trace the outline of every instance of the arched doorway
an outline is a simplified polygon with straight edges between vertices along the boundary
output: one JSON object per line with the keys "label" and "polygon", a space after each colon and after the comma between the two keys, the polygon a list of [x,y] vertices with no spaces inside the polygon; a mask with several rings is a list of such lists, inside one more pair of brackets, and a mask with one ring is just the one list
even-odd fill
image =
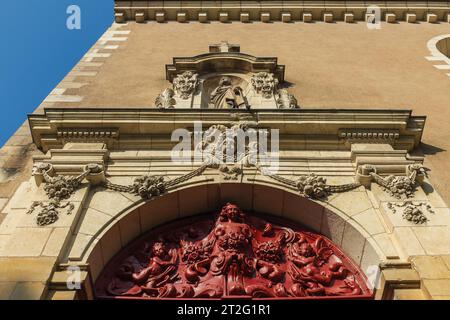
{"label": "arched doorway", "polygon": [[175,220],[154,228],[125,247],[108,262],[94,284],[96,298],[117,299],[149,299],[242,298],[299,299],[326,298],[367,299],[373,296],[364,274],[354,262],[332,241],[308,228],[284,218],[248,211],[243,211],[236,205],[229,203],[217,211]]}

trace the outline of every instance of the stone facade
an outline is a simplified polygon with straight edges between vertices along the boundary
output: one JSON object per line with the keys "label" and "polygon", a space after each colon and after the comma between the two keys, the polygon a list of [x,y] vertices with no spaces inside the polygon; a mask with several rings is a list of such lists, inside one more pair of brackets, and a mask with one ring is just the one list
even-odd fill
{"label": "stone facade", "polygon": [[[244,51],[245,42],[235,41],[226,24],[217,23],[231,42],[217,40],[204,45],[202,50],[187,49],[177,56],[164,56],[167,65],[149,62],[150,77],[157,73],[166,77],[140,87],[134,85],[138,74],[124,75],[120,64],[125,56],[140,55],[133,49],[146,46],[143,35],[155,26],[128,22],[111,28],[1,150],[2,180],[0,184],[0,269],[0,299],[92,299],[96,297],[95,284],[108,262],[137,238],[162,224],[203,213],[216,212],[227,202],[235,203],[245,211],[262,213],[296,222],[327,238],[345,254],[374,286],[373,296],[378,299],[448,299],[450,295],[450,210],[436,189],[435,170],[449,171],[438,160],[428,169],[428,152],[422,153],[426,113],[396,108],[374,97],[374,108],[312,108],[302,92],[302,75],[293,77],[289,70],[296,67],[295,55],[284,54],[283,64],[279,63],[277,48],[266,47],[254,55]],[[222,134],[228,129],[277,129],[279,133],[279,167],[277,172],[268,172],[260,162],[250,162],[250,146],[245,151],[245,156],[223,165],[207,160],[192,163],[174,162],[170,154],[177,141],[171,139],[173,131],[184,129],[194,135],[194,122],[202,122],[203,130],[212,128]],[[262,21],[242,28],[267,28],[260,24],[279,17],[284,22],[304,20],[305,3],[282,8],[259,11],[253,6],[226,8],[215,18],[212,8],[199,8],[195,0],[180,13],[177,7],[133,9],[139,1],[116,1],[116,22],[171,21],[156,25],[177,37],[177,28],[209,28],[207,24],[183,25],[176,22],[192,21],[195,11],[201,23],[215,19],[222,21]],[[311,19],[325,21],[312,28],[322,28],[322,23],[343,19],[349,13],[338,6],[323,8],[308,6]],[[115,82],[111,75],[119,73],[129,88],[143,94],[123,100],[127,89],[118,88],[117,105],[110,105],[115,97],[99,94],[101,87]],[[401,20],[405,9],[401,6],[386,9],[385,21]],[[436,5],[432,9],[439,20],[450,8]],[[445,55],[445,36],[434,41],[437,50]],[[366,8],[351,9],[354,20],[361,21]],[[416,70],[432,77],[442,76],[431,71],[422,66]],[[414,10],[418,20],[425,19],[420,3]],[[386,24],[386,28],[410,28],[406,25]],[[199,145],[218,147],[205,138]],[[327,97],[318,94],[312,99],[318,103]],[[433,25],[429,34],[442,29]],[[263,41],[258,35],[248,41]],[[327,23],[327,28],[341,28]]]}

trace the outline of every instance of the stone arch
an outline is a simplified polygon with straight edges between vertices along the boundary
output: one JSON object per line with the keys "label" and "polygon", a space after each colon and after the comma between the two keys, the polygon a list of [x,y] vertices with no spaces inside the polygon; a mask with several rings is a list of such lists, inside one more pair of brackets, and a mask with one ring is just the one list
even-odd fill
{"label": "stone arch", "polygon": [[378,266],[384,257],[377,244],[366,230],[345,213],[325,202],[319,202],[300,196],[291,190],[275,185],[267,185],[256,182],[252,184],[246,183],[202,183],[183,187],[148,201],[139,200],[119,212],[97,232],[93,241],[87,244],[80,261],[88,264],[94,282],[98,276],[108,262],[127,245],[134,240],[157,226],[185,217],[216,211],[226,202],[234,202],[244,210],[261,213],[277,217],[281,217],[303,225],[313,231],[323,235],[329,239],[336,245],[368,276],[373,276],[371,266]]}

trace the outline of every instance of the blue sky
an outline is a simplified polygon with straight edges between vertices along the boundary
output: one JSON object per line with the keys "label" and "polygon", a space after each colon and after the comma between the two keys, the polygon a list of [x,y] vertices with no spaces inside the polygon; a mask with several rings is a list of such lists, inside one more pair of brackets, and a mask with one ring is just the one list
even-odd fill
{"label": "blue sky", "polygon": [[[0,106],[3,115],[0,119],[0,145],[1,147],[26,119],[26,115],[34,110],[50,92],[64,77],[111,24],[113,20],[114,0],[28,0],[24,1],[2,1],[2,12],[0,23],[1,48],[0,53]],[[69,5],[78,5],[81,10],[81,30],[69,30],[66,26],[66,21],[69,16],[66,12]]]}

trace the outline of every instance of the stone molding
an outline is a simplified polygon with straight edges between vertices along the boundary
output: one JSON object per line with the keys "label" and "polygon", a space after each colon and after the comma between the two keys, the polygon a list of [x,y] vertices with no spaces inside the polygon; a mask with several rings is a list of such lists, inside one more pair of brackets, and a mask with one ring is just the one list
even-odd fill
{"label": "stone molding", "polygon": [[[200,120],[205,128],[215,124],[229,124],[231,115],[248,114],[258,121],[259,126],[263,128],[280,130],[281,149],[289,149],[287,146],[292,139],[296,140],[295,149],[309,150],[308,145],[312,146],[320,141],[321,150],[350,150],[347,140],[341,138],[342,129],[353,129],[362,128],[376,132],[386,130],[398,132],[398,138],[391,142],[395,148],[410,151],[420,143],[426,116],[412,116],[410,110],[375,110],[329,109],[300,109],[260,110],[249,113],[236,112],[232,110],[219,111],[206,109],[201,111],[186,109],[152,109],[148,108],[111,110],[106,108],[82,109],[45,108],[44,114],[33,114],[28,117],[34,142],[43,151],[62,148],[65,142],[62,138],[58,136],[58,131],[64,128],[77,126],[82,121],[82,129],[88,126],[92,130],[108,127],[115,127],[120,134],[115,142],[106,137],[103,142],[112,150],[119,149],[150,149],[150,141],[161,148],[170,149],[174,146],[170,141],[170,135],[175,128],[192,128],[194,122]],[[284,134],[289,140],[283,140]]]}
{"label": "stone molding", "polygon": [[[181,22],[192,21],[198,21],[202,23],[209,21],[219,21],[223,22],[240,21],[244,22],[255,21],[267,22],[272,21],[282,21],[286,23],[294,21],[304,21],[304,14],[308,15],[311,20],[320,21],[328,21],[333,20],[344,21],[347,15],[352,13],[353,21],[365,21],[368,6],[376,4],[381,10],[381,14],[384,19],[387,13],[391,20],[408,21],[408,15],[415,14],[417,20],[432,23],[439,21],[446,21],[446,14],[450,12],[450,8],[447,2],[427,1],[393,1],[385,2],[377,1],[376,3],[357,1],[286,1],[282,3],[278,1],[241,1],[237,2],[217,1],[206,2],[197,0],[188,2],[172,1],[123,1],[115,0],[116,22],[123,22],[127,20],[134,20],[138,22],[151,21],[163,22],[168,21],[177,21]],[[436,17],[433,21],[428,18],[430,14]],[[179,19],[179,14],[183,14],[183,19]]]}

